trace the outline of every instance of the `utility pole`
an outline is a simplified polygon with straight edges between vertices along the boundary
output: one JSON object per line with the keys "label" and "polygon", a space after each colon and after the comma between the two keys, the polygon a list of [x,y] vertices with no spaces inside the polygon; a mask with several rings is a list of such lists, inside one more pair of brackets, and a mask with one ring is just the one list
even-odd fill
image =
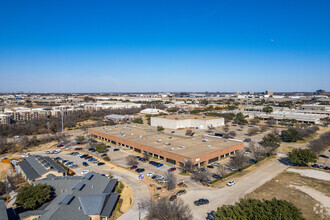
{"label": "utility pole", "polygon": [[139,220],[141,219],[140,207],[140,203],[137,203],[139,208]]}
{"label": "utility pole", "polygon": [[62,115],[62,134],[64,130],[63,121],[64,121],[63,118],[63,113],[64,115],[63,111],[64,110],[61,111]]}

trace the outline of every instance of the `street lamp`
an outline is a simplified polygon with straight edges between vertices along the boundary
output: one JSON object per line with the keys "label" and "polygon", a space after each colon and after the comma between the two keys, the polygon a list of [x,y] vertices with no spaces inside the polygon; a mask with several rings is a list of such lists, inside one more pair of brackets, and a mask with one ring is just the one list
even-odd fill
{"label": "street lamp", "polygon": [[139,208],[139,220],[141,219],[140,207],[140,203],[137,203]]}

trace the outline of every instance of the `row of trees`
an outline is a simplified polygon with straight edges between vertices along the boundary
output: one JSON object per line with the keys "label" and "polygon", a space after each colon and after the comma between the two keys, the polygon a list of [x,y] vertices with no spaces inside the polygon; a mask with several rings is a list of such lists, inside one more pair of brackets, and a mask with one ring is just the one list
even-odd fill
{"label": "row of trees", "polygon": [[302,139],[307,138],[316,133],[319,129],[319,128],[315,126],[313,127],[307,127],[303,128],[295,127],[290,127],[286,130],[283,130],[281,133],[282,139],[287,142],[295,142]]}
{"label": "row of trees", "polygon": [[277,200],[275,197],[271,200],[262,200],[264,201],[253,199],[244,199],[239,202],[232,205],[224,205],[218,208],[215,214],[215,219],[247,219],[245,220],[254,219],[274,220],[283,219],[293,219],[297,220],[304,219],[300,210],[290,202],[283,200]]}
{"label": "row of trees", "polygon": [[26,183],[23,187],[21,187],[17,195],[16,204],[24,208],[25,209],[35,209],[39,207],[43,204],[51,199],[51,186],[46,184],[39,184],[35,185]]}
{"label": "row of trees", "polygon": [[309,149],[313,152],[317,154],[319,154],[326,150],[329,145],[330,141],[330,132],[326,132],[321,135],[316,139],[310,141],[308,145],[307,145]]}

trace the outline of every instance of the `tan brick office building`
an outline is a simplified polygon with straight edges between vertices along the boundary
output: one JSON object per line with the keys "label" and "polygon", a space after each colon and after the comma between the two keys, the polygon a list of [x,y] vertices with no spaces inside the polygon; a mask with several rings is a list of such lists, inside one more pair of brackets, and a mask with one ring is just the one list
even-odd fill
{"label": "tan brick office building", "polygon": [[115,126],[92,128],[87,131],[94,136],[108,142],[112,145],[122,146],[140,153],[146,152],[153,156],[155,156],[169,163],[177,165],[181,165],[188,160],[192,161],[194,164],[199,165],[207,164],[224,158],[242,151],[244,150],[244,143],[240,141],[224,140],[226,139],[201,134],[197,134],[192,137],[181,136],[176,134],[166,133],[159,133],[153,127],[142,125],[119,125]]}

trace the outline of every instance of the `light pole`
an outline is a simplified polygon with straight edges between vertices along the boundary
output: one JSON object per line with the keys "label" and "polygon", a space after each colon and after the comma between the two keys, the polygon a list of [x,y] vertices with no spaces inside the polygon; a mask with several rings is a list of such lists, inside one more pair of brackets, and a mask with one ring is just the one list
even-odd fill
{"label": "light pole", "polygon": [[62,122],[62,134],[64,129],[63,128],[63,113],[64,115],[63,111],[64,110],[61,111],[62,115],[61,114]]}
{"label": "light pole", "polygon": [[141,219],[140,207],[140,203],[137,203],[139,208],[139,220]]}

